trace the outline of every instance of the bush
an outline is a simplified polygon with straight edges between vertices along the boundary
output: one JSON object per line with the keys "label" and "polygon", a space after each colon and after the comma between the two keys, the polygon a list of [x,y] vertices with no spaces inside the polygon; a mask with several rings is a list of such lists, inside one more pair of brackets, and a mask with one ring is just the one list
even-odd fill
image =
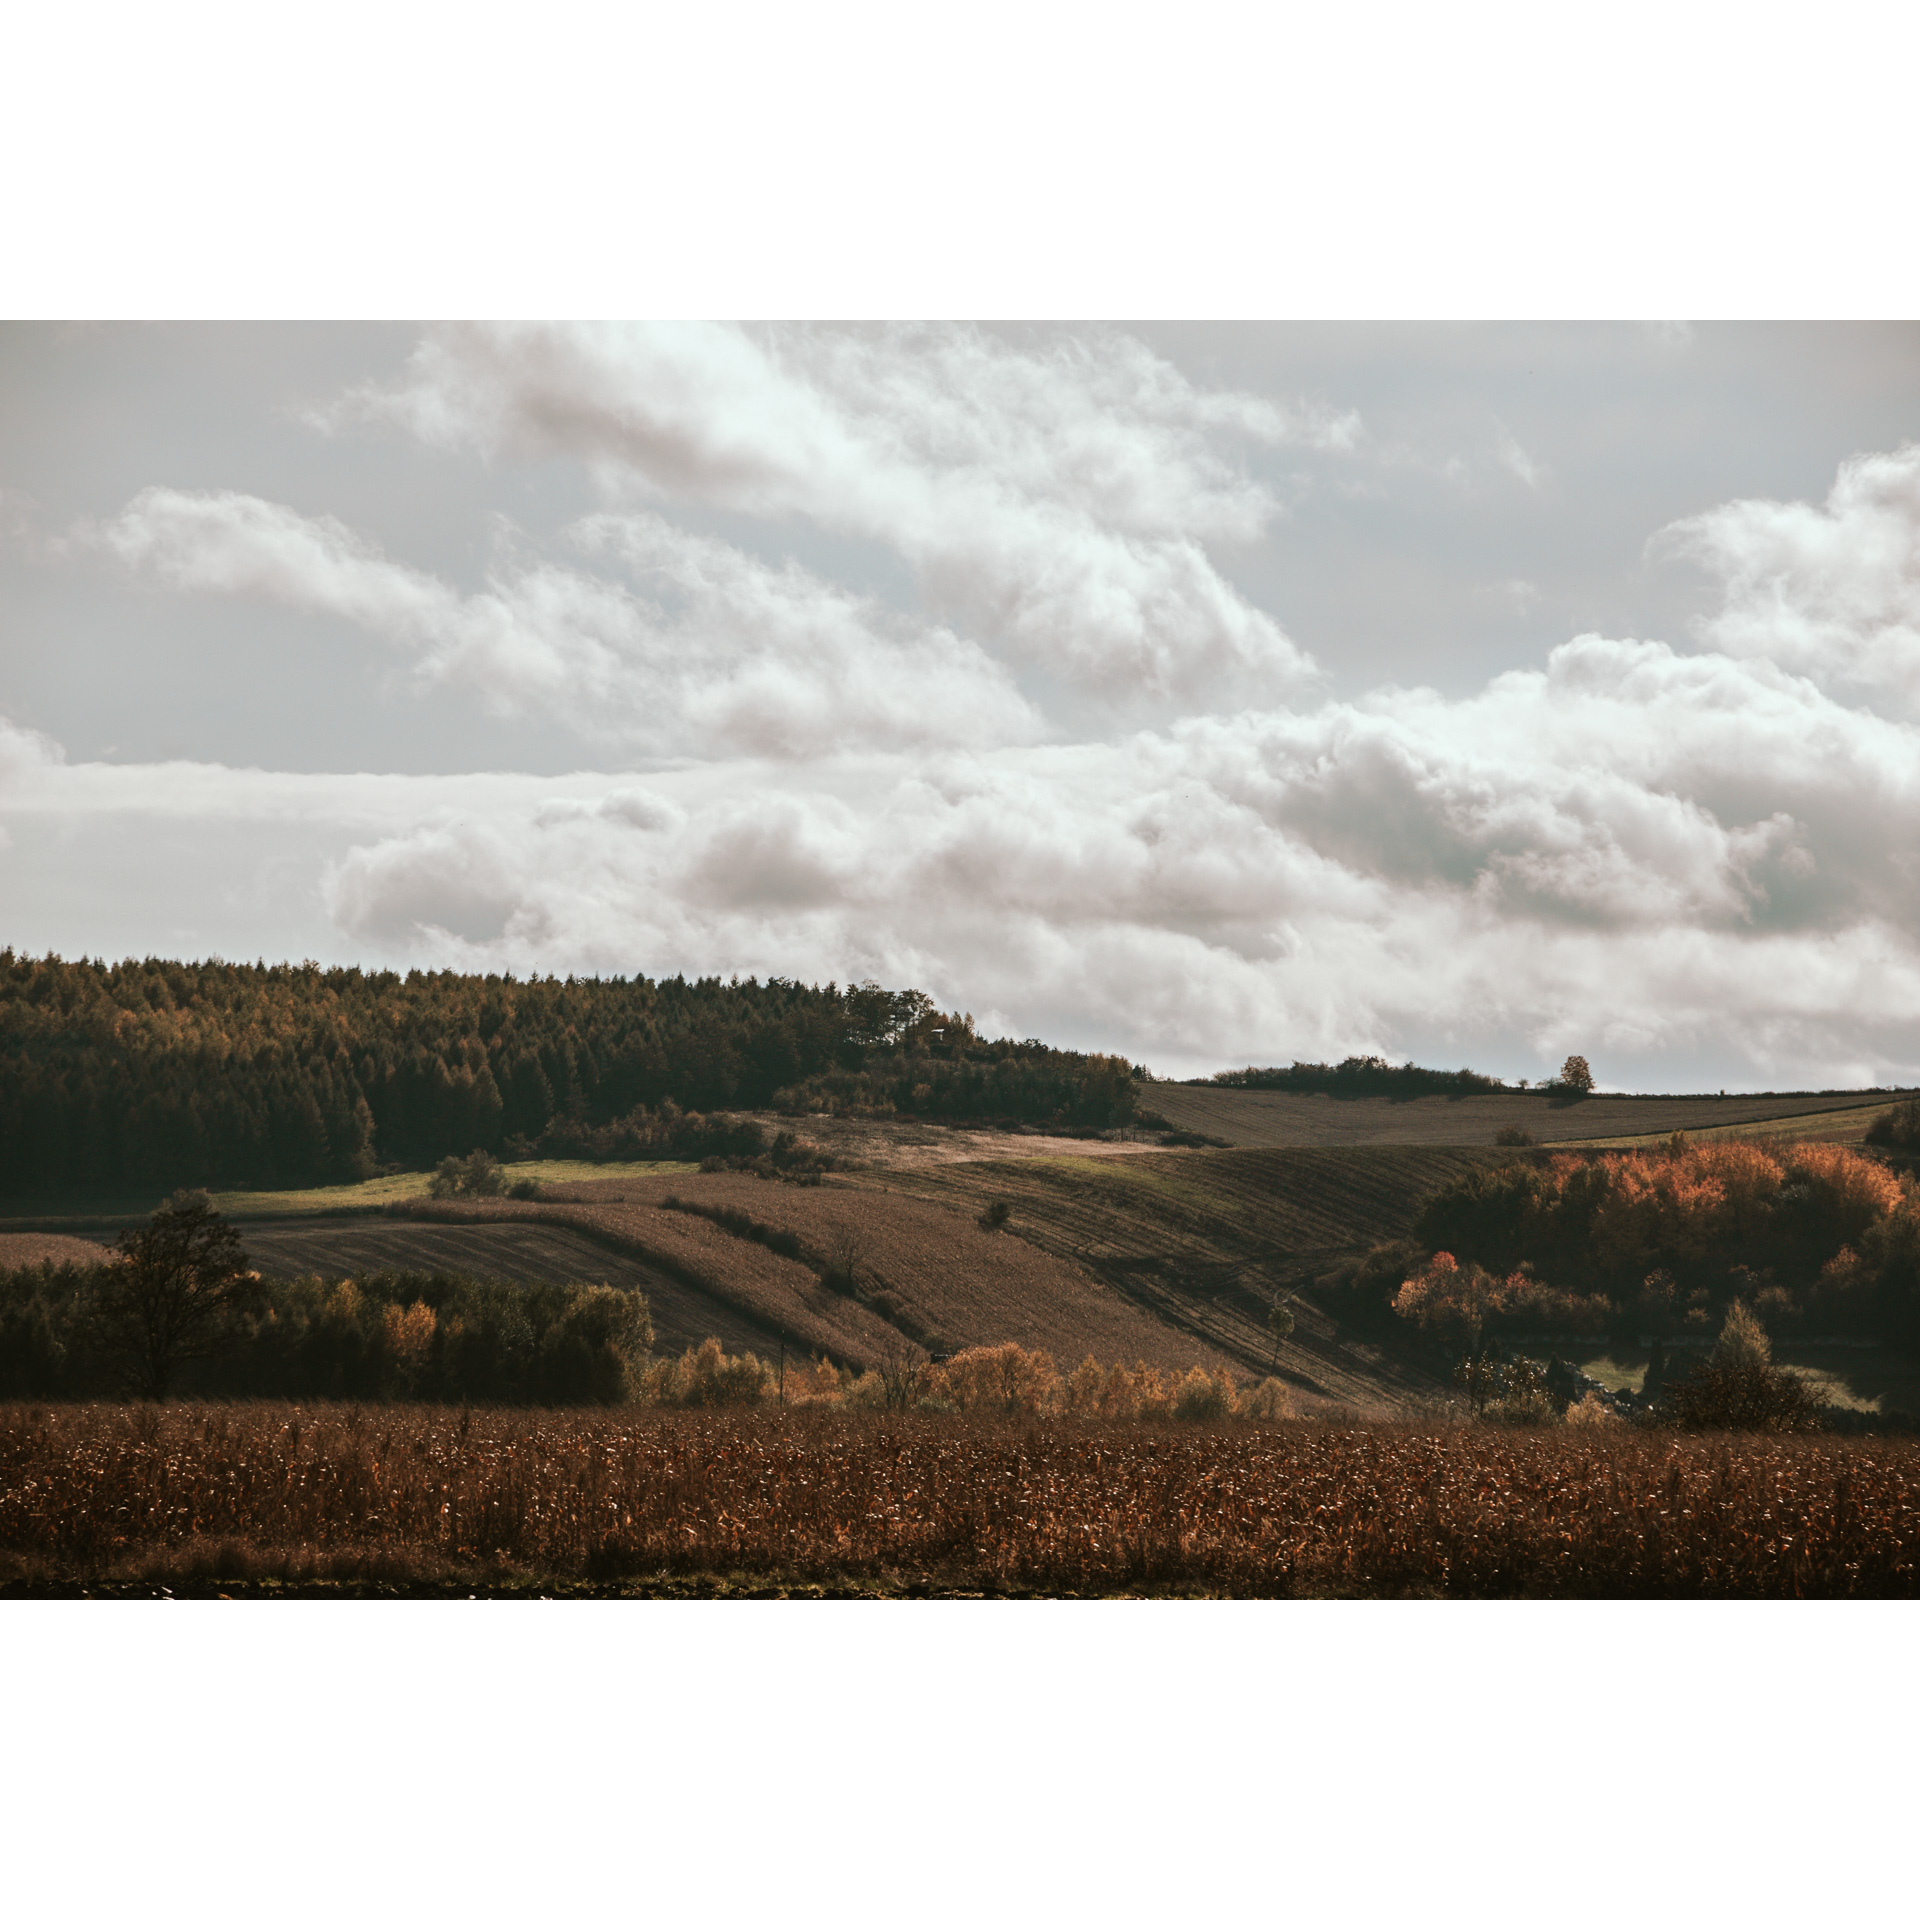
{"label": "bush", "polygon": [[1654,1415],[1663,1424],[1690,1431],[1723,1430],[1786,1433],[1819,1431],[1825,1425],[1826,1397],[1793,1374],[1764,1365],[1726,1365],[1710,1363],[1667,1385]]}
{"label": "bush", "polygon": [[1238,1418],[1254,1421],[1277,1421],[1291,1418],[1293,1413],[1291,1391],[1285,1382],[1268,1376],[1241,1398],[1237,1411]]}
{"label": "bush", "polygon": [[924,1391],[948,1400],[963,1411],[1014,1417],[1021,1415],[1035,1416],[1056,1411],[1067,1399],[1067,1390],[1049,1353],[1023,1349],[1009,1341],[996,1346],[965,1349],[927,1372]]}
{"label": "bush", "polygon": [[1174,1395],[1172,1412],[1174,1418],[1189,1421],[1223,1419],[1233,1415],[1237,1406],[1237,1394],[1225,1369],[1220,1369],[1210,1376],[1196,1365],[1179,1383]]}
{"label": "bush", "polygon": [[1513,1148],[1531,1148],[1537,1144],[1535,1136],[1525,1128],[1515,1125],[1509,1125],[1499,1129],[1495,1136],[1495,1144],[1502,1147]]}
{"label": "bush", "polygon": [[726,1355],[717,1339],[710,1337],[696,1349],[689,1349],[676,1361],[661,1361],[648,1368],[641,1384],[641,1397],[657,1406],[715,1408],[752,1406],[771,1396],[777,1388],[777,1371],[750,1352],[735,1356]]}
{"label": "bush", "polygon": [[1763,1325],[1743,1303],[1736,1300],[1729,1309],[1714,1351],[1714,1364],[1723,1368],[1738,1369],[1769,1366],[1772,1357],[1770,1340]]}
{"label": "bush", "polygon": [[440,1161],[431,1180],[429,1190],[431,1197],[439,1199],[458,1197],[496,1197],[506,1192],[506,1178],[491,1155],[481,1149],[475,1149],[463,1159],[450,1155]]}
{"label": "bush", "polygon": [[984,1230],[994,1231],[1004,1227],[1009,1220],[1011,1211],[1010,1205],[1004,1198],[991,1202],[978,1216],[977,1225]]}
{"label": "bush", "polygon": [[1592,1429],[1623,1428],[1625,1423],[1618,1411],[1598,1395],[1590,1393],[1569,1406],[1565,1415],[1565,1422],[1569,1427]]}
{"label": "bush", "polygon": [[1920,1097],[1901,1102],[1875,1117],[1864,1136],[1867,1145],[1892,1148],[1902,1152],[1920,1152]]}

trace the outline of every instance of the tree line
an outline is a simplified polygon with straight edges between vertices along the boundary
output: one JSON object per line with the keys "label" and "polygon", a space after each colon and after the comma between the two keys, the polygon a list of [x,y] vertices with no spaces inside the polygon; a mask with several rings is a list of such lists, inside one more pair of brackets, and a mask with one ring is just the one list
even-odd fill
{"label": "tree line", "polygon": [[1710,1335],[1737,1304],[1774,1336],[1866,1336],[1920,1352],[1920,1195],[1909,1176],[1870,1154],[1826,1143],[1736,1139],[1694,1142],[1679,1134],[1651,1151],[1538,1153],[1471,1170],[1429,1196],[1411,1238],[1342,1262],[1315,1282],[1328,1306],[1343,1320],[1384,1333],[1401,1317],[1493,1318],[1516,1333],[1591,1339]]}
{"label": "tree line", "polygon": [[304,1186],[362,1179],[383,1168],[424,1167],[478,1149],[510,1159],[543,1152],[638,1158],[669,1152],[683,1116],[741,1109],[881,1113],[1108,1127],[1131,1117],[1137,1079],[1126,1060],[977,1035],[969,1017],[943,1013],[920,991],[759,979],[538,978],[199,961],[34,959],[0,948],[0,1193],[195,1186]]}

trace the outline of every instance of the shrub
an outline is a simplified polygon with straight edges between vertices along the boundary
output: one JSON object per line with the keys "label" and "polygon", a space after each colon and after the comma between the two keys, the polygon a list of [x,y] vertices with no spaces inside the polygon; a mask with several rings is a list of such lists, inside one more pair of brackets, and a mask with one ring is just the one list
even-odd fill
{"label": "shrub", "polygon": [[1795,1375],[1764,1365],[1726,1365],[1710,1363],[1667,1385],[1655,1413],[1661,1423],[1687,1430],[1729,1430],[1783,1433],[1819,1431],[1824,1425],[1827,1398]]}
{"label": "shrub", "polygon": [[507,1189],[507,1197],[519,1201],[537,1201],[542,1197],[543,1189],[540,1182],[531,1178],[522,1178],[512,1183]]}
{"label": "shrub", "polygon": [[1043,1414],[1057,1410],[1067,1395],[1051,1355],[1043,1351],[1030,1351],[1010,1342],[995,1346],[966,1349],[929,1371],[925,1390],[953,1402],[962,1410],[1010,1416]]}
{"label": "shrub", "polygon": [[1590,1393],[1570,1404],[1564,1417],[1567,1425],[1574,1428],[1595,1429],[1622,1428],[1625,1423],[1618,1411],[1607,1403],[1600,1395]]}
{"label": "shrub", "polygon": [[1010,1217],[1011,1209],[1009,1203],[1002,1198],[991,1202],[978,1216],[977,1223],[982,1230],[995,1231],[1005,1226]]}
{"label": "shrub", "polygon": [[1535,1136],[1525,1128],[1515,1125],[1508,1125],[1499,1129],[1495,1136],[1495,1144],[1502,1147],[1513,1148],[1531,1148],[1537,1144]]}
{"label": "shrub", "polygon": [[1237,1410],[1238,1418],[1254,1421],[1277,1421],[1291,1418],[1293,1411],[1291,1392],[1286,1383],[1269,1376],[1241,1397]]}
{"label": "shrub", "polygon": [[475,1149],[463,1159],[450,1155],[442,1159],[436,1168],[429,1187],[431,1197],[443,1199],[457,1197],[494,1197],[506,1192],[506,1178],[491,1155],[481,1149]]}
{"label": "shrub", "polygon": [[1179,1383],[1174,1393],[1172,1413],[1174,1418],[1187,1421],[1224,1419],[1232,1415],[1237,1408],[1237,1394],[1225,1369],[1220,1369],[1210,1376],[1197,1364]]}
{"label": "shrub", "polygon": [[1106,1378],[1106,1371],[1089,1353],[1066,1381],[1066,1411],[1076,1415],[1086,1416],[1098,1413]]}
{"label": "shrub", "polygon": [[1891,1148],[1904,1152],[1920,1152],[1920,1097],[1901,1102],[1876,1116],[1866,1132],[1865,1140],[1868,1145]]}
{"label": "shrub", "polygon": [[1742,1302],[1736,1300],[1729,1308],[1714,1351],[1714,1365],[1736,1369],[1768,1366],[1771,1361],[1771,1344],[1764,1326]]}
{"label": "shrub", "polygon": [[755,1405],[775,1391],[776,1371],[751,1353],[727,1356],[717,1338],[710,1337],[696,1349],[690,1348],[676,1361],[661,1361],[646,1370],[641,1396],[655,1405],[689,1408],[717,1408]]}

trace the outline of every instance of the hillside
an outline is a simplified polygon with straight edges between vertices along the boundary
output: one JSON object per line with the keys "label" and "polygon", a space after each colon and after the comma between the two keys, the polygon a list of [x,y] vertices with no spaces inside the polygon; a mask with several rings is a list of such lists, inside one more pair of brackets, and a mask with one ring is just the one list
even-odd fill
{"label": "hillside", "polygon": [[1141,1089],[1139,1111],[1237,1147],[1324,1147],[1350,1144],[1490,1148],[1503,1128],[1521,1127],[1542,1144],[1612,1141],[1689,1130],[1768,1125],[1807,1116],[1834,1114],[1838,1137],[1859,1139],[1874,1113],[1890,1105],[1887,1093],[1875,1091],[1809,1095],[1651,1096],[1596,1095],[1561,1100],[1538,1093],[1498,1092],[1404,1100],[1153,1082]]}
{"label": "hillside", "polygon": [[1271,1304],[1341,1256],[1406,1231],[1427,1194],[1482,1156],[1457,1150],[1422,1148],[1322,1149],[1250,1151],[1171,1151],[1127,1158],[979,1161],[887,1174],[890,1186],[936,1199],[969,1217],[997,1199],[1009,1205],[1007,1232],[1077,1264],[1117,1297],[1205,1342],[1250,1376],[1275,1371],[1294,1388],[1304,1406],[1339,1404],[1370,1411],[1403,1410],[1433,1397],[1436,1380],[1373,1347],[1342,1341],[1332,1323],[1304,1293],[1291,1301],[1297,1328],[1275,1367],[1266,1320]]}

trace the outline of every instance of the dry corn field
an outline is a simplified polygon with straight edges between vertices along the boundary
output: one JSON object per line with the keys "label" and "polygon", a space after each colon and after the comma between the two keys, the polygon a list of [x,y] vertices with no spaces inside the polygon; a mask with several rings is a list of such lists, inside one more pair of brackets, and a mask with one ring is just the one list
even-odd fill
{"label": "dry corn field", "polygon": [[1034,1422],[852,1415],[551,1413],[325,1406],[54,1407],[0,1406],[0,1590],[9,1591],[587,1591],[795,1591],[1626,1596],[1910,1596],[1920,1589],[1920,1445],[1907,1440],[1711,1438],[1303,1422],[1176,1428],[1058,1419]]}

